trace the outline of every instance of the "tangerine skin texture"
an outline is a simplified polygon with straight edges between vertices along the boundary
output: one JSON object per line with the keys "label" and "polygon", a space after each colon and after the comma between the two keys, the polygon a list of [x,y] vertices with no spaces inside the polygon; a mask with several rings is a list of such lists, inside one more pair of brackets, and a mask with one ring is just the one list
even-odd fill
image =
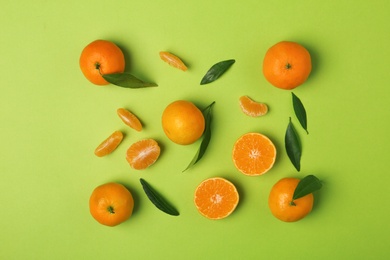
{"label": "tangerine skin texture", "polygon": [[278,88],[289,90],[296,88],[305,82],[309,76],[312,68],[310,53],[301,45],[297,43],[288,41],[282,41],[269,48],[265,55],[263,62],[263,73],[268,82]]}
{"label": "tangerine skin texture", "polygon": [[87,79],[94,84],[99,85],[105,85],[110,84],[101,76],[105,74],[120,73],[124,72],[125,66],[125,60],[124,55],[122,51],[118,46],[111,42],[106,40],[96,40],[87,45],[83,50],[80,57],[79,62],[80,67],[82,72]]}
{"label": "tangerine skin texture", "polygon": [[[89,202],[90,212],[94,219],[100,223],[107,226],[115,226],[125,221],[131,217],[134,206],[134,201],[132,195],[128,189],[121,184],[117,183],[106,183],[95,188],[91,195]],[[109,209],[111,206],[113,214]]]}
{"label": "tangerine skin texture", "polygon": [[272,188],[269,197],[268,203],[272,214],[277,218],[285,222],[294,222],[300,220],[306,216],[311,212],[313,205],[314,201],[314,197],[312,193],[300,198],[293,201],[296,206],[289,204],[292,200],[295,189],[299,183],[300,179],[294,178],[283,178],[276,183]]}
{"label": "tangerine skin texture", "polygon": [[179,100],[173,102],[167,106],[163,112],[162,117],[162,126],[165,133],[168,138],[175,143],[182,145],[186,145],[191,144],[198,140],[203,134],[205,127],[205,120],[203,115],[201,111],[191,102],[183,100]]}

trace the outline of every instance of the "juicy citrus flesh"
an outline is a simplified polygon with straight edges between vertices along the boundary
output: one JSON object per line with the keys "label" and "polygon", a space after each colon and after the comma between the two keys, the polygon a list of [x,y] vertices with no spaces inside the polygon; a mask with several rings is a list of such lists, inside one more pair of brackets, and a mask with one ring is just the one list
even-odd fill
{"label": "juicy citrus flesh", "polygon": [[219,177],[213,177],[205,180],[200,183],[196,189],[194,197],[194,202],[197,209],[202,215],[209,219],[213,219],[215,220],[224,218],[230,215],[235,209],[238,204],[239,200],[239,195],[236,188],[233,183],[223,178]]}
{"label": "juicy citrus flesh", "polygon": [[94,219],[100,223],[107,226],[115,226],[127,220],[131,217],[133,211],[134,205],[134,201],[132,195],[128,189],[121,184],[117,183],[106,183],[95,188],[92,193],[90,197],[89,204],[90,212]]}
{"label": "juicy citrus flesh", "polygon": [[132,168],[138,170],[142,170],[147,168],[156,162],[160,154],[161,149],[156,141],[152,139],[144,139],[132,144],[127,151],[126,158],[128,162]]}
{"label": "juicy citrus flesh", "polygon": [[276,183],[272,188],[269,195],[268,203],[272,214],[277,218],[285,222],[294,222],[299,220],[303,218],[311,212],[313,206],[314,198],[312,193],[298,199],[292,200],[294,192],[300,180],[297,178],[283,178]]}
{"label": "juicy citrus flesh", "polygon": [[167,106],[163,112],[162,117],[162,125],[164,132],[169,139],[175,143],[183,145],[191,144],[198,140],[203,134],[205,127],[205,121],[204,117],[202,113],[192,102],[184,100],[179,100],[173,102]]}
{"label": "juicy citrus flesh", "polygon": [[257,117],[262,116],[268,113],[268,106],[264,103],[259,102],[255,101],[248,96],[241,96],[239,99],[239,101],[240,107],[244,114],[245,114],[252,117]]}
{"label": "juicy citrus flesh", "polygon": [[188,68],[187,67],[181,59],[175,55],[169,52],[163,51],[162,50],[159,54],[161,59],[173,67],[177,68],[183,71],[187,71]]}
{"label": "juicy citrus flesh", "polygon": [[83,50],[80,57],[79,62],[80,67],[82,72],[87,79],[94,84],[99,85],[105,85],[110,84],[101,76],[105,74],[122,73],[125,68],[125,60],[124,55],[121,49],[116,45],[112,42],[105,40],[96,40],[87,45]]}
{"label": "juicy citrus flesh", "polygon": [[232,157],[235,167],[241,172],[246,175],[251,176],[256,176],[261,175],[265,173],[270,170],[273,166],[276,158],[276,149],[274,145],[270,139],[266,136],[262,134],[258,133],[248,133],[243,135],[235,142],[232,153]]}
{"label": "juicy citrus flesh", "polygon": [[263,62],[263,73],[268,82],[270,82],[275,87],[288,90],[296,88],[305,82],[309,76],[312,68],[312,66],[310,54],[305,47],[297,43],[288,41],[282,41],[269,48],[265,55]]}
{"label": "juicy citrus flesh", "polygon": [[117,108],[117,113],[120,118],[125,124],[134,129],[137,131],[141,131],[143,128],[142,124],[138,117],[133,113],[128,110],[123,108],[119,108],[118,110]]}
{"label": "juicy citrus flesh", "polygon": [[116,131],[113,133],[106,139],[96,148],[94,152],[96,156],[101,157],[102,157],[111,153],[117,148],[122,141],[123,139],[123,133],[119,131]]}

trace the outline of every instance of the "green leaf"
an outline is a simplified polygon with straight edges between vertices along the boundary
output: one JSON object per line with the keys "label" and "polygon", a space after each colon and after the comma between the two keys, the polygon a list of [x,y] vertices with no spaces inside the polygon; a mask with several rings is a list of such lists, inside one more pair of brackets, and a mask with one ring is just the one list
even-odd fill
{"label": "green leaf", "polygon": [[203,139],[197,152],[192,160],[187,167],[183,172],[187,170],[197,163],[203,156],[207,148],[211,138],[211,129],[212,111],[212,107],[215,103],[215,101],[214,100],[211,104],[204,109],[205,121],[205,130],[203,134]]}
{"label": "green leaf", "polygon": [[128,88],[137,88],[154,87],[158,86],[157,84],[153,83],[148,83],[141,80],[130,74],[125,72],[126,73],[120,73],[106,74],[102,75],[104,79],[110,83],[121,87]]}
{"label": "green leaf", "polygon": [[219,62],[215,64],[210,68],[202,79],[200,84],[202,85],[210,83],[216,80],[226,72],[235,62],[234,58],[233,59],[227,60]]}
{"label": "green leaf", "polygon": [[318,190],[322,188],[322,184],[320,180],[316,177],[313,175],[307,175],[307,176],[302,179],[301,179],[296,188],[293,195],[293,200],[295,200],[305,196]]}
{"label": "green leaf", "polygon": [[295,114],[304,130],[308,133],[307,134],[309,133],[307,129],[307,118],[306,111],[303,104],[299,98],[292,92],[292,101]]}
{"label": "green leaf", "polygon": [[177,216],[179,216],[179,212],[170,204],[155,190],[147,183],[144,179],[140,178],[140,181],[145,192],[150,201],[159,209],[164,212],[170,215]]}
{"label": "green leaf", "polygon": [[300,165],[301,153],[301,148],[298,136],[293,125],[291,121],[291,116],[290,119],[286,132],[285,137],[285,146],[287,154],[295,168],[299,171],[300,171]]}

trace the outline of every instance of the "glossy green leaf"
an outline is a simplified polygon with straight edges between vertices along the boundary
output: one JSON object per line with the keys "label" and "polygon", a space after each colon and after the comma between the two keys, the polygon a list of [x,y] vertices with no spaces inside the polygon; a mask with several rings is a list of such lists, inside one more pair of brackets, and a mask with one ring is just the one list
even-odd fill
{"label": "glossy green leaf", "polygon": [[219,62],[213,65],[207,72],[202,79],[200,84],[202,85],[210,83],[216,80],[226,72],[235,62],[234,58],[233,59],[227,60]]}
{"label": "glossy green leaf", "polygon": [[114,85],[126,88],[136,88],[155,87],[159,85],[156,85],[158,84],[145,82],[128,73],[115,73],[111,74],[106,74],[102,75],[105,80]]}
{"label": "glossy green leaf", "polygon": [[215,101],[208,106],[204,109],[205,123],[205,130],[203,134],[203,139],[197,152],[192,160],[187,167],[183,172],[190,168],[198,162],[203,156],[206,151],[207,148],[211,138],[211,129],[212,111],[212,107],[215,103]]}
{"label": "glossy green leaf", "polygon": [[307,124],[307,118],[306,111],[303,104],[299,98],[292,92],[292,101],[295,114],[298,119],[298,120],[303,128],[307,133],[308,135]]}
{"label": "glossy green leaf", "polygon": [[313,175],[307,175],[307,176],[302,179],[301,179],[296,188],[293,195],[293,200],[295,200],[305,196],[318,190],[322,188],[322,184],[320,180],[316,177]]}
{"label": "glossy green leaf", "polygon": [[179,212],[170,204],[155,190],[151,187],[149,183],[147,183],[144,179],[140,178],[140,181],[144,190],[144,191],[149,199],[157,208],[166,213],[170,215],[177,216],[179,215]]}
{"label": "glossy green leaf", "polygon": [[286,131],[285,138],[285,146],[287,154],[290,160],[294,166],[297,170],[298,171],[300,171],[300,167],[301,151],[301,147],[299,139],[294,127],[292,123],[290,118],[288,126]]}

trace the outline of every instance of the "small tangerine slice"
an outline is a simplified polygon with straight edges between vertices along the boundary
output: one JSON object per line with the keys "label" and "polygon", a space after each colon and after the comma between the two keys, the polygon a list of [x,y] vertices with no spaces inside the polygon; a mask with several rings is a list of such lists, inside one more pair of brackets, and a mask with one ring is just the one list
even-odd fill
{"label": "small tangerine slice", "polygon": [[276,149],[274,145],[270,139],[264,135],[259,133],[248,133],[243,135],[235,142],[232,153],[232,157],[235,167],[241,172],[246,175],[251,176],[256,176],[261,175],[265,173],[270,170],[273,166],[276,158]]}
{"label": "small tangerine slice", "polygon": [[268,110],[268,106],[264,103],[254,101],[254,100],[247,96],[241,96],[239,99],[239,101],[240,107],[244,114],[245,114],[252,117],[258,117],[267,114]]}
{"label": "small tangerine slice", "polygon": [[187,67],[181,59],[175,55],[169,52],[163,51],[162,50],[159,54],[161,59],[166,62],[170,65],[183,71],[186,71],[187,69]]}
{"label": "small tangerine slice", "polygon": [[125,124],[134,129],[137,131],[141,131],[143,127],[142,124],[136,115],[129,111],[123,108],[120,108],[116,110],[118,115]]}
{"label": "small tangerine slice", "polygon": [[235,209],[238,204],[239,200],[239,195],[236,188],[233,183],[223,178],[219,177],[213,177],[215,178],[210,178],[203,181],[197,186],[194,196],[194,202],[196,207],[200,214],[204,216],[209,219],[213,219],[215,220],[224,218],[230,215]]}
{"label": "small tangerine slice", "polygon": [[118,131],[116,131],[113,133],[106,139],[96,148],[94,153],[95,153],[96,156],[101,157],[109,154],[115,150],[121,142],[123,138],[123,136],[122,132]]}
{"label": "small tangerine slice", "polygon": [[155,163],[158,158],[160,154],[160,148],[158,144],[155,140],[151,139],[144,139],[134,143],[128,148],[126,158],[128,162],[133,169],[140,170],[145,169]]}

